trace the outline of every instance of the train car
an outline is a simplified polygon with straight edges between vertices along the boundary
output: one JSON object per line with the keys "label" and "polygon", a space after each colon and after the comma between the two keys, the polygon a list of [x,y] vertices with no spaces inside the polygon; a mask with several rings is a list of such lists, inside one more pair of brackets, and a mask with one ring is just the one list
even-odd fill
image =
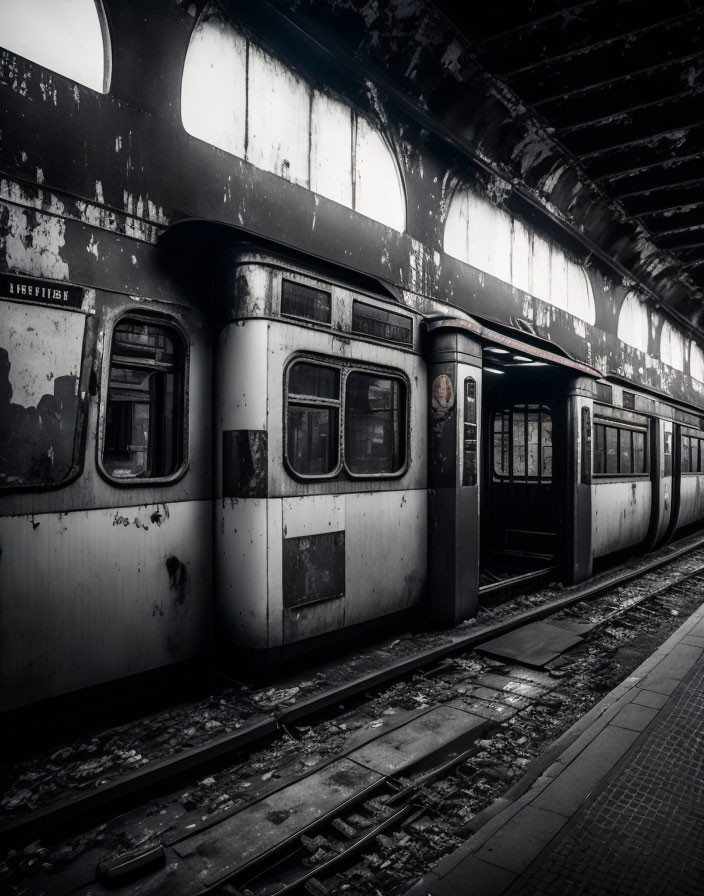
{"label": "train car", "polygon": [[[4,710],[193,660],[272,665],[414,612],[427,624],[451,626],[469,618],[506,576],[527,577],[548,569],[567,583],[582,581],[613,552],[652,549],[704,518],[704,355],[693,334],[637,288],[553,214],[543,193],[524,203],[503,170],[468,152],[424,115],[398,102],[272,7],[172,0],[76,0],[74,22],[46,3],[38,17],[28,2],[1,8],[0,99],[4,120],[0,156],[0,678]],[[559,166],[540,180],[558,184]]]}
{"label": "train car", "polygon": [[426,369],[420,351],[420,318],[388,295],[373,294],[265,254],[245,250],[222,257],[218,280],[218,330],[215,348],[215,572],[218,630],[235,656],[256,653],[270,658],[290,647],[419,605],[425,594],[427,575],[427,436]]}

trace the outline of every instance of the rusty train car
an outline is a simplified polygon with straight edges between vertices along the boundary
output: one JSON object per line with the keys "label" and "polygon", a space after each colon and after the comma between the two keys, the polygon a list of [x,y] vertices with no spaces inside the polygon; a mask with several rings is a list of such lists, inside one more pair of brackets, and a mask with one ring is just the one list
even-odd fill
{"label": "rusty train car", "polygon": [[623,548],[651,549],[704,517],[704,356],[698,344],[647,297],[556,233],[553,224],[497,198],[496,179],[312,41],[269,6],[211,2],[76,0],[73,19],[53,18],[48,5],[16,4],[0,18],[0,99],[5,123],[0,146],[0,662],[4,711],[217,652],[226,659],[275,661],[412,610],[443,626],[471,617],[497,569],[556,567],[567,583],[590,577],[596,559]]}

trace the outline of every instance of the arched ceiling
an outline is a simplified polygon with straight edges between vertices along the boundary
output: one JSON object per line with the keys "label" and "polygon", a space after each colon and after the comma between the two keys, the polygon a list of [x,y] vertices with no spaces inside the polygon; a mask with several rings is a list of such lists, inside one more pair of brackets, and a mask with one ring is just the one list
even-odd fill
{"label": "arched ceiling", "polygon": [[345,66],[374,82],[391,99],[443,139],[509,183],[507,204],[549,216],[582,244],[585,256],[597,255],[626,280],[633,279],[680,322],[701,332],[704,322],[704,0],[671,0],[667,3],[647,3],[642,0],[528,0],[524,2],[458,3],[452,0],[259,0],[268,10]]}

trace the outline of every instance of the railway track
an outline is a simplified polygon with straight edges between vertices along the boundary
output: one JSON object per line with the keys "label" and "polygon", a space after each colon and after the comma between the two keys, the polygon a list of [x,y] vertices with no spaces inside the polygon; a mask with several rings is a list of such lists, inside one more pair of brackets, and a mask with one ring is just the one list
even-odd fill
{"label": "railway track", "polygon": [[[486,797],[496,769],[492,753],[496,738],[521,746],[520,722],[532,730],[572,693],[579,675],[599,673],[597,632],[616,640],[620,629],[631,630],[668,612],[668,606],[704,586],[704,553],[701,540],[632,570],[613,573],[506,620],[500,606],[486,613],[493,620],[470,633],[270,715],[236,735],[217,738],[207,746],[123,777],[107,788],[99,788],[15,821],[1,831],[6,844],[18,845],[40,835],[51,840],[57,828],[67,830],[80,818],[82,825],[174,785],[186,776],[196,777],[246,751],[261,750],[281,736],[290,742],[292,756],[316,718],[331,726],[358,701],[361,705],[371,694],[411,676],[415,693],[415,708],[406,705],[351,740],[346,750],[330,759],[315,762],[307,774],[278,782],[274,778],[246,803],[199,819],[181,818],[171,828],[136,824],[113,855],[70,875],[77,893],[94,878],[110,886],[148,878],[151,892],[161,891],[154,879],[175,865],[192,868],[176,889],[170,877],[163,892],[191,894],[215,892],[265,894],[297,892],[334,892],[339,875],[362,886],[370,871],[381,873],[386,857],[434,826],[442,814],[438,807],[459,796],[472,815]],[[577,650],[562,657],[546,672],[471,654],[485,642],[548,616],[588,631]],[[471,831],[460,807],[458,821],[435,835],[447,849]],[[526,749],[517,766],[523,769],[532,756]],[[222,859],[223,854],[236,855],[235,868]],[[480,789],[475,797],[468,796],[467,784]],[[676,572],[663,568],[677,561]],[[245,837],[233,850],[233,838]],[[52,880],[61,888],[61,873]],[[363,854],[361,870],[354,867]],[[662,605],[651,611],[653,600]]]}

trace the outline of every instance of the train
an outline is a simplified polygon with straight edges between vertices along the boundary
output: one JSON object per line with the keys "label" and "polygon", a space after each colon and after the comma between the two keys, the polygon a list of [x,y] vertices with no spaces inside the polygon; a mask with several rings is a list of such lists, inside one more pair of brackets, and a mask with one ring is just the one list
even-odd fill
{"label": "train", "polygon": [[[269,669],[415,614],[435,626],[454,626],[474,616],[483,597],[507,576],[526,577],[548,569],[568,585],[586,580],[599,560],[622,550],[652,550],[704,518],[704,356],[694,337],[637,289],[559,241],[551,230],[502,206],[469,163],[381,104],[378,92],[321,83],[225,6],[149,0],[145,5],[95,0],[81,5],[102,43],[102,68],[88,85],[80,73],[56,71],[0,28],[3,109],[16,125],[3,139],[0,201],[0,662],[3,712],[200,659]],[[212,96],[203,115],[199,103],[222,72],[205,63],[216,52],[244,75],[247,140],[239,146],[230,126],[214,127]],[[282,95],[308,115],[305,139],[282,146],[260,129],[280,126],[251,101],[282,103]],[[131,26],[146,8],[144,30],[155,52],[143,56]],[[354,149],[346,162],[335,161],[343,122]]]}

